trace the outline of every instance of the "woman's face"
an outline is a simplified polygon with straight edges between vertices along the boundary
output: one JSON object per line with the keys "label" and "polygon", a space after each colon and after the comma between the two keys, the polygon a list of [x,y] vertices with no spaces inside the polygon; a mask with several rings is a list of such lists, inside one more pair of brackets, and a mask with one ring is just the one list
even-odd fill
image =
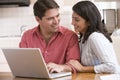
{"label": "woman's face", "polygon": [[74,26],[74,30],[78,33],[79,32],[83,34],[85,34],[85,33],[87,29],[89,24],[88,23],[86,20],[74,12],[72,14],[72,25]]}

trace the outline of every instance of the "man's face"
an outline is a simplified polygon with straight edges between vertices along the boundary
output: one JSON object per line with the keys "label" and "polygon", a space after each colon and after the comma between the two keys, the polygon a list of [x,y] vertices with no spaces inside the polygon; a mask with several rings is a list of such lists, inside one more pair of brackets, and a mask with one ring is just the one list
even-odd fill
{"label": "man's face", "polygon": [[44,15],[40,21],[39,19],[39,23],[41,27],[41,30],[43,30],[47,33],[53,33],[58,31],[58,27],[60,22],[60,18],[59,15],[60,17],[59,11],[60,10],[56,8],[54,9],[50,9],[45,12],[45,17]]}

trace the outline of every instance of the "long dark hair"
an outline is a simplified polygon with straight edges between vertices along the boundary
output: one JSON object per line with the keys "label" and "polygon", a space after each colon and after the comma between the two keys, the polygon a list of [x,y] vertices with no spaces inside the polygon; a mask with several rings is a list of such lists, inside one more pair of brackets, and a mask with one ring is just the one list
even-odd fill
{"label": "long dark hair", "polygon": [[[99,32],[103,33],[106,38],[111,42],[112,42],[112,39],[111,39],[109,34],[108,34],[104,24],[101,19],[101,15],[97,7],[90,1],[81,1],[77,3],[72,7],[73,11],[83,18],[88,22],[90,23],[90,25],[86,31],[85,35],[84,33],[83,43],[87,40],[91,33],[95,32]],[[80,40],[83,34],[82,33],[78,33],[80,34]]]}

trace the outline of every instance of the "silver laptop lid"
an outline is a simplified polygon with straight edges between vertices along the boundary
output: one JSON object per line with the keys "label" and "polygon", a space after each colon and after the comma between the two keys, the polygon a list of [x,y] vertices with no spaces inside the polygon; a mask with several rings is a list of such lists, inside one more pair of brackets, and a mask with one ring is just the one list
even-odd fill
{"label": "silver laptop lid", "polygon": [[7,47],[6,49],[2,49],[3,52],[5,56],[10,68],[12,73],[14,76],[24,77],[28,77],[43,78],[50,78],[48,70],[47,70],[45,62],[42,56],[41,52],[39,48],[14,48],[14,49],[12,48],[8,49]]}

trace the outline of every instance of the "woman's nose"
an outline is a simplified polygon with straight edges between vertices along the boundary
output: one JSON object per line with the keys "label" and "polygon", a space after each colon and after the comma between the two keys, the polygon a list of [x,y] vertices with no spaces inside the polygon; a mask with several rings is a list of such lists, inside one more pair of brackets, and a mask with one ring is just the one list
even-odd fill
{"label": "woman's nose", "polygon": [[74,21],[72,19],[71,24],[74,25]]}

